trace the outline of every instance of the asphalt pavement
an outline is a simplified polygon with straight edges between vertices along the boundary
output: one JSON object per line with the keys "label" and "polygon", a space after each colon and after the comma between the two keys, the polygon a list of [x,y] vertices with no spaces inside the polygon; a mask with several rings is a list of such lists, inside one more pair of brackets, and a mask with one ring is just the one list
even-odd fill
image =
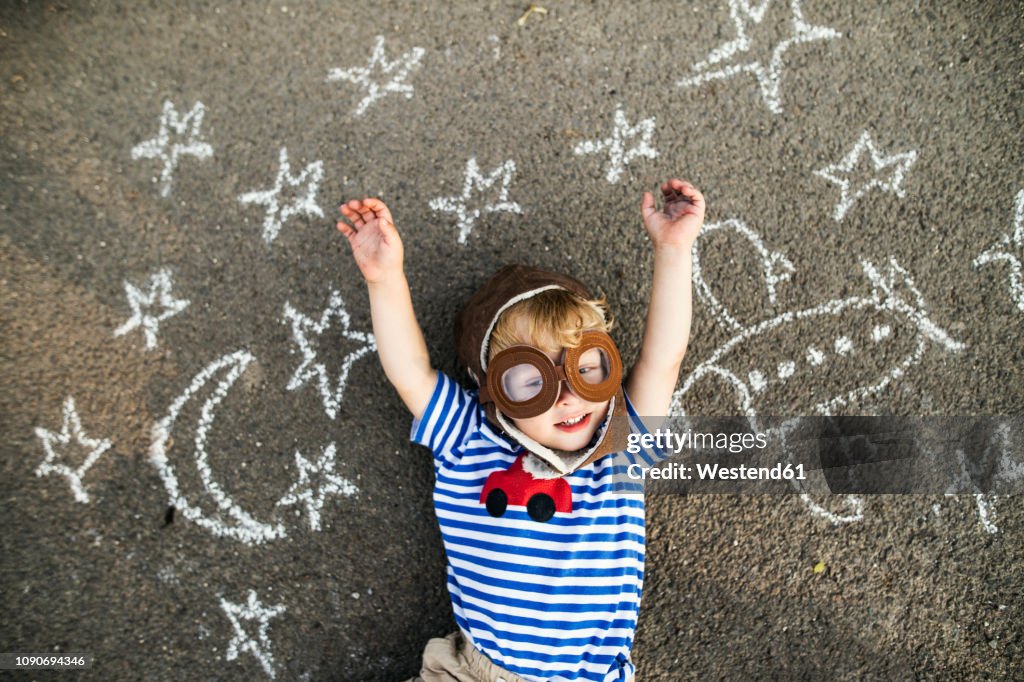
{"label": "asphalt pavement", "polygon": [[[639,350],[654,257],[638,213],[641,194],[673,176],[691,180],[706,196],[709,214],[698,247],[693,330],[680,379],[679,408],[691,414],[1022,415],[1024,406],[1024,5],[1018,2],[840,2],[836,0],[653,2],[506,2],[5,2],[0,10],[0,466],[0,613],[0,653],[91,653],[92,667],[79,673],[5,672],[12,679],[177,679],[396,680],[415,675],[424,643],[454,630],[433,503],[430,453],[408,441],[410,419],[375,358],[366,286],[334,223],[340,201],[374,195],[388,202],[404,241],[411,294],[436,367],[466,382],[455,360],[452,326],[458,307],[498,266],[519,261],[567,272],[607,295],[627,367]],[[1011,679],[1024,667],[1024,508],[1018,495],[648,495],[647,570],[634,654],[639,679]],[[725,381],[685,382],[721,358],[755,397],[745,405]],[[1008,447],[1008,472],[1024,458]]]}

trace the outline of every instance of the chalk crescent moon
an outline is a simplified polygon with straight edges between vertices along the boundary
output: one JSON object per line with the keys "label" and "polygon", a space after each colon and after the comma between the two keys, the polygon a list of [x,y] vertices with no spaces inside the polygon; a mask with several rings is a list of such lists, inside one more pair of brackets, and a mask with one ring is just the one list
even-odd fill
{"label": "chalk crescent moon", "polygon": [[[250,544],[280,538],[286,535],[283,525],[260,522],[235,504],[214,479],[209,466],[206,448],[207,437],[215,416],[216,409],[231,388],[255,357],[247,351],[241,350],[223,356],[209,365],[196,375],[187,389],[172,403],[166,416],[153,426],[150,460],[157,468],[170,497],[171,503],[186,517],[218,536],[229,537]],[[220,516],[209,516],[181,493],[177,477],[168,457],[168,451],[173,443],[172,434],[180,412],[196,393],[214,379],[219,373],[223,375],[203,404],[195,428],[194,446],[195,464],[205,492],[216,501]]]}

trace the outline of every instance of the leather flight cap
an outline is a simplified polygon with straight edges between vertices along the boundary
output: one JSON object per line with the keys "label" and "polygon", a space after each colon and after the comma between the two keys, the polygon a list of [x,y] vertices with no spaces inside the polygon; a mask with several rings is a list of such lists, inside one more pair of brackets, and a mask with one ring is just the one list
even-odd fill
{"label": "leather flight cap", "polygon": [[[508,265],[497,271],[470,299],[455,320],[455,343],[458,357],[479,387],[486,387],[488,380],[487,373],[489,340],[500,314],[513,305],[549,289],[563,289],[586,299],[593,297],[581,282],[569,276],[526,265]],[[584,449],[570,452],[550,448],[535,441],[515,427],[511,417],[498,410],[494,401],[484,404],[487,418],[491,423],[534,455],[524,460],[524,468],[536,477],[551,478],[568,474],[606,455],[624,450],[628,434],[625,401],[620,382],[610,403],[608,416],[600,427],[594,442]]]}

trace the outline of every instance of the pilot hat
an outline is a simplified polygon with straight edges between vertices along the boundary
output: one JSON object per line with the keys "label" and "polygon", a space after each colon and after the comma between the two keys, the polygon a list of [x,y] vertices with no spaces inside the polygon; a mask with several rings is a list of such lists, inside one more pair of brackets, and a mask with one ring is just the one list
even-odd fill
{"label": "pilot hat", "polygon": [[[490,337],[501,314],[515,304],[551,289],[563,289],[585,299],[592,299],[591,294],[581,282],[569,276],[526,265],[508,265],[497,271],[470,299],[455,320],[455,340],[458,357],[478,386],[485,384]],[[512,420],[501,412],[493,401],[484,405],[487,419],[509,437],[524,447],[530,454],[524,461],[524,469],[538,478],[554,478],[573,472],[606,455],[624,450],[628,433],[625,400],[621,385],[611,399],[607,415],[590,444],[581,450],[565,451],[548,447],[532,439],[516,427]]]}

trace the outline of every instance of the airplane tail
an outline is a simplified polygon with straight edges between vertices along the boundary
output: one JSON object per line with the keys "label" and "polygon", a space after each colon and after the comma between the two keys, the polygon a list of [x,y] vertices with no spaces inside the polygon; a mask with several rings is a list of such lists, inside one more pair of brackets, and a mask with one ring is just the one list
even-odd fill
{"label": "airplane tail", "polygon": [[965,347],[964,343],[955,340],[928,317],[924,299],[909,273],[891,256],[883,272],[868,260],[862,260],[861,265],[871,284],[872,290],[871,295],[875,303],[884,308],[900,313],[914,324],[923,336],[952,352],[959,352]]}

